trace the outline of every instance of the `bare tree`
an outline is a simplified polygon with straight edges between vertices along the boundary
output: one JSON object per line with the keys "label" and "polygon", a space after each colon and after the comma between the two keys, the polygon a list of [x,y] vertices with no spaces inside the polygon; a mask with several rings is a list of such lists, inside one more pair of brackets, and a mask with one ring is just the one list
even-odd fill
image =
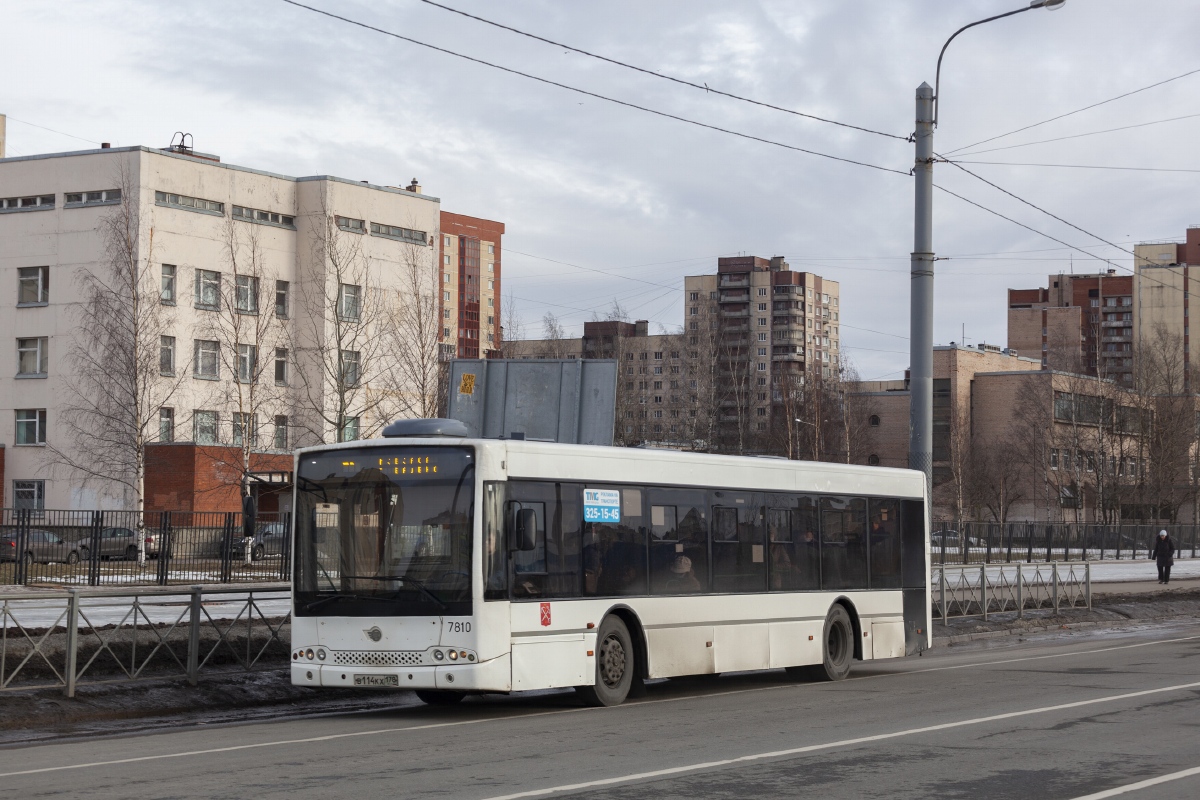
{"label": "bare tree", "polygon": [[567,335],[564,328],[557,317],[551,312],[546,312],[542,319],[543,335],[538,354],[541,357],[551,359],[562,359],[567,357],[569,348]]}
{"label": "bare tree", "polygon": [[523,319],[517,308],[514,296],[510,293],[502,300],[501,349],[504,358],[515,358],[521,345],[517,343],[522,341],[525,337],[526,327]]}
{"label": "bare tree", "polygon": [[341,229],[334,214],[324,208],[307,220],[313,231],[311,266],[301,277],[297,299],[301,309],[296,325],[290,328],[292,351],[296,354],[299,400],[304,416],[298,423],[310,441],[322,442],[371,437],[379,428],[382,420],[376,412],[390,399],[385,391],[368,391],[368,387],[378,386],[385,371],[384,359],[389,343],[387,332],[389,298],[361,245],[362,232]]}
{"label": "bare tree", "polygon": [[406,417],[429,418],[436,416],[447,401],[447,379],[439,349],[442,334],[437,279],[438,271],[428,248],[412,243],[402,244],[400,264],[400,287],[394,300],[387,309],[389,346],[386,361],[388,374],[384,383],[393,396],[392,403],[382,405],[381,409],[394,406],[395,412]]}
{"label": "bare tree", "polygon": [[285,398],[275,379],[275,359],[281,358],[287,363],[289,359],[284,321],[277,318],[277,303],[263,300],[276,297],[275,274],[267,269],[258,226],[227,219],[222,234],[222,259],[228,278],[220,281],[211,311],[204,313],[197,331],[211,341],[216,341],[222,369],[232,380],[218,384],[217,399],[233,412],[231,444],[239,451],[239,462],[233,466],[244,496],[250,493],[251,454],[259,447],[259,420],[269,418],[285,404]]}
{"label": "bare tree", "polygon": [[[116,176],[122,199],[98,224],[104,248],[102,261],[77,273],[80,300],[76,308],[76,324],[67,356],[73,378],[63,386],[66,395],[61,414],[64,433],[47,442],[54,465],[68,468],[84,485],[95,485],[139,512],[145,509],[146,444],[159,440],[160,410],[169,404],[187,371],[163,361],[165,340],[172,318],[160,299],[162,274],[154,263],[154,228],[141,209],[136,185],[124,169]],[[145,561],[144,537],[139,536],[139,560]]]}

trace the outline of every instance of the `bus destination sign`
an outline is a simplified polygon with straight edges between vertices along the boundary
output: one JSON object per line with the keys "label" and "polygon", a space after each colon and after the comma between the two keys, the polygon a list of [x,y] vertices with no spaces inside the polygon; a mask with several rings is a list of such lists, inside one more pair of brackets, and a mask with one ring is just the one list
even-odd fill
{"label": "bus destination sign", "polygon": [[621,518],[619,490],[595,489],[588,489],[584,488],[584,522],[593,522],[619,523]]}

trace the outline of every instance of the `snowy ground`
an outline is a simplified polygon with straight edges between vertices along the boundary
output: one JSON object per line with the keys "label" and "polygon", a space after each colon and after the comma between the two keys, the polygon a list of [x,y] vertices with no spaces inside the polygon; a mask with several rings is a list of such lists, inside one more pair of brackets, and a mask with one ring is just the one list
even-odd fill
{"label": "snowy ground", "polygon": [[[255,619],[286,616],[291,603],[285,591],[254,592],[254,609],[247,609],[248,592],[240,592],[207,596],[202,603],[201,621],[245,619],[250,616]],[[0,593],[0,627],[43,628],[65,624],[67,603],[62,594],[46,592],[46,598],[30,599],[13,599]],[[125,624],[134,625],[133,598],[126,596],[81,596],[80,603],[80,627]],[[186,628],[189,618],[190,596],[186,594],[144,596],[138,598],[137,624],[158,623],[172,624],[178,621]]]}

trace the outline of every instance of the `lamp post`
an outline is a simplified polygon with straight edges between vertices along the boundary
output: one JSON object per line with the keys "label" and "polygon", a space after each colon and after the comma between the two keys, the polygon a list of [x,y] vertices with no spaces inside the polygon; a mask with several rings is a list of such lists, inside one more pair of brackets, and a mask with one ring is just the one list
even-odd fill
{"label": "lamp post", "polygon": [[927,492],[932,492],[932,410],[934,253],[932,231],[933,132],[937,124],[941,61],[948,46],[963,31],[985,23],[1038,8],[1056,10],[1064,5],[1065,0],[1032,0],[1028,6],[980,20],[962,27],[949,37],[939,53],[934,89],[924,82],[916,90],[916,126],[913,138],[915,144],[914,247],[911,255],[910,344],[910,424],[909,467],[925,473]]}

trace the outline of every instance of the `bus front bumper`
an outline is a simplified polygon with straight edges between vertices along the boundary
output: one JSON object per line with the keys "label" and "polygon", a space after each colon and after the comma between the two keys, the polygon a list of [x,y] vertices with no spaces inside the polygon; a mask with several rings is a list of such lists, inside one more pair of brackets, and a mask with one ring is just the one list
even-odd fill
{"label": "bus front bumper", "polygon": [[478,663],[437,666],[393,667],[360,667],[321,665],[309,662],[291,664],[291,681],[293,685],[319,687],[465,691],[489,691],[506,692],[511,690],[511,668],[509,655]]}

